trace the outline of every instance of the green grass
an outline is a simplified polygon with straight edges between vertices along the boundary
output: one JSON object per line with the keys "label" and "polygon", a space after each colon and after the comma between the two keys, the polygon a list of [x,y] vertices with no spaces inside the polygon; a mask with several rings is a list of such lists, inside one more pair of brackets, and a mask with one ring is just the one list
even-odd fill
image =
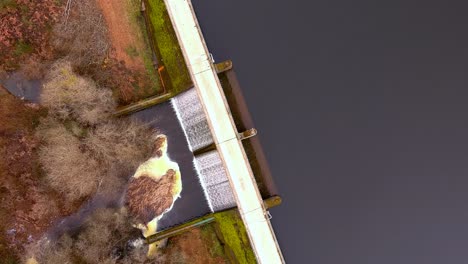
{"label": "green grass", "polygon": [[126,51],[129,56],[134,57],[138,56],[142,58],[146,71],[151,83],[151,87],[152,95],[160,94],[163,90],[157,71],[154,68],[152,60],[152,52],[150,43],[147,32],[144,18],[141,13],[140,8],[141,1],[137,0],[127,0],[127,11],[128,9],[131,24],[134,30],[134,34],[136,34],[138,38],[143,40],[144,47],[143,50],[133,47],[128,47]]}
{"label": "green grass", "polygon": [[130,46],[126,48],[125,51],[130,57],[134,58],[139,56],[139,53],[136,47],[134,46]]}
{"label": "green grass", "polygon": [[219,228],[223,236],[226,243],[233,252],[237,260],[241,264],[256,263],[256,259],[252,248],[250,244],[248,236],[241,218],[237,210],[230,210],[228,211],[215,213],[214,215],[218,224],[219,224]]}
{"label": "green grass", "polygon": [[175,94],[184,91],[192,86],[192,82],[175,33],[163,0],[153,0],[149,1],[145,1],[146,10],[150,24],[151,38],[160,64],[164,65],[170,80],[172,90],[171,92]]}
{"label": "green grass", "polygon": [[32,46],[29,44],[23,41],[18,41],[15,47],[14,54],[16,56],[20,56],[22,55],[31,53],[33,50]]}
{"label": "green grass", "polygon": [[13,8],[17,7],[17,4],[15,0],[0,0],[0,10],[1,10],[5,9],[9,7]]}

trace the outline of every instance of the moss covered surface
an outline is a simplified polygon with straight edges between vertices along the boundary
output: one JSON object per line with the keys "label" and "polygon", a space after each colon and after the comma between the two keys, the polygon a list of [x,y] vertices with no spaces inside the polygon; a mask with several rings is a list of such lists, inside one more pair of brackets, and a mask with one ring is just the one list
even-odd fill
{"label": "moss covered surface", "polygon": [[148,76],[151,82],[150,91],[146,93],[146,97],[141,97],[140,99],[146,98],[163,93],[164,91],[162,86],[156,69],[154,68],[152,60],[153,54],[151,47],[151,43],[148,36],[148,32],[146,28],[145,20],[140,11],[141,4],[141,0],[127,0],[126,6],[129,13],[130,22],[136,36],[139,41],[140,39],[139,47],[131,46],[127,47],[126,50],[127,54],[132,57],[140,57],[143,61],[147,76]]}
{"label": "moss covered surface", "polygon": [[[161,71],[166,87],[170,93],[174,94],[184,91],[192,86],[192,82],[181,50],[174,30],[163,0],[153,0],[149,1],[145,1],[146,13],[149,21],[151,42],[155,50],[159,65],[164,67]],[[169,79],[170,84],[166,83],[166,79]],[[164,74],[169,78],[165,78]]]}
{"label": "moss covered surface", "polygon": [[188,231],[170,238],[169,239],[167,248],[163,250],[162,254],[165,256],[165,263],[196,264],[219,264],[232,263],[228,259],[225,253],[222,242],[221,242],[216,233],[213,223],[191,229]]}
{"label": "moss covered surface", "polygon": [[238,211],[236,210],[230,210],[228,211],[215,213],[214,216],[215,216],[219,231],[223,237],[225,245],[232,251],[237,262],[242,264],[247,263],[256,263],[256,259],[252,248],[250,244],[248,236],[244,225]]}
{"label": "moss covered surface", "polygon": [[202,240],[207,244],[209,249],[210,255],[211,257],[216,258],[220,257],[221,258],[226,258],[226,255],[223,246],[216,233],[215,226],[214,224],[211,224],[200,227]]}

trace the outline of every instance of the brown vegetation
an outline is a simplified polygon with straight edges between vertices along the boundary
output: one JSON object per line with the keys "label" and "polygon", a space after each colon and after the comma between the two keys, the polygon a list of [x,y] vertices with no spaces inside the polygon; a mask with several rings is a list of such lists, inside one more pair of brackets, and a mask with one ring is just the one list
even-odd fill
{"label": "brown vegetation", "polygon": [[119,119],[111,117],[116,105],[109,89],[99,87],[90,79],[81,77],[74,72],[69,62],[62,60],[54,64],[48,74],[41,96],[41,103],[49,109],[49,117],[42,120],[37,132],[42,142],[39,152],[40,161],[45,173],[45,179],[49,185],[66,197],[68,202],[82,201],[98,192],[108,195],[120,193],[126,182],[138,165],[149,157],[153,150],[153,143],[156,137],[155,131],[143,123],[128,119]]}
{"label": "brown vegetation", "polygon": [[61,193],[66,196],[67,200],[74,201],[85,198],[94,193],[97,189],[99,181],[106,173],[105,168],[101,166],[97,160],[90,153],[82,151],[80,140],[69,131],[62,125],[50,119],[44,120],[39,128],[38,133],[43,143],[39,150],[39,159],[45,174],[45,178],[50,186]]}
{"label": "brown vegetation", "polygon": [[60,195],[42,183],[36,152],[38,141],[33,131],[40,117],[45,114],[43,109],[33,104],[26,104],[9,93],[0,86],[0,158],[0,215],[0,263],[15,260],[21,253],[25,244],[39,239],[50,226],[53,221],[66,215],[76,208],[65,205],[62,201]]}
{"label": "brown vegetation", "polygon": [[58,53],[72,63],[73,69],[80,73],[92,73],[99,69],[107,56],[110,45],[108,37],[108,31],[104,20],[99,9],[94,0],[81,0],[79,1],[71,1],[70,15],[65,17],[62,22],[55,26],[53,31],[54,35],[51,41],[54,47]]}
{"label": "brown vegetation", "polygon": [[[120,71],[126,70],[125,76],[134,78],[129,82],[119,81],[121,85],[113,90],[118,91],[119,99],[119,105],[123,105],[164,92],[156,70],[153,65],[153,53],[148,39],[143,17],[140,10],[141,1],[137,0],[115,1],[97,0],[107,24],[112,47],[110,54],[111,60],[119,62],[117,66]],[[115,63],[109,64],[116,68]]]}
{"label": "brown vegetation", "polygon": [[[126,3],[116,2],[109,5],[122,11],[117,18],[112,20],[109,16],[110,12],[106,9],[101,9],[94,0],[72,1],[69,16],[54,27],[53,34],[51,41],[56,51],[56,57],[63,58],[71,62],[73,70],[80,74],[88,76],[94,80],[98,85],[110,88],[114,93],[120,106],[154,94],[154,85],[160,85],[148,73],[143,61],[138,55],[138,51],[132,52],[131,46],[124,47],[126,52],[122,53],[122,47],[118,45],[122,39],[139,40],[126,44],[138,43],[140,52],[143,52],[144,39],[135,37],[138,31],[127,30],[125,35],[119,35],[115,32],[123,28],[129,28],[128,13],[126,13]],[[109,35],[116,43],[110,43]],[[109,25],[113,31],[107,30]],[[102,11],[105,11],[104,17]]]}
{"label": "brown vegetation", "polygon": [[155,131],[146,125],[133,119],[121,118],[123,119],[112,119],[105,123],[101,124],[94,129],[90,130],[84,141],[87,148],[101,159],[109,164],[116,163],[128,167],[133,171],[144,161],[149,158],[153,150],[153,143],[156,137]]}
{"label": "brown vegetation", "polygon": [[[20,70],[27,79],[42,79],[49,66],[57,59],[65,59],[71,62],[73,70],[92,79],[99,85],[110,88],[116,98],[119,105],[125,105],[156,94],[162,92],[157,74],[151,63],[151,51],[148,45],[145,32],[141,27],[142,19],[138,17],[138,1],[114,2],[100,2],[101,7],[93,0],[68,1],[72,4],[65,9],[65,1],[57,0],[34,1],[30,0],[1,0],[0,5],[0,53],[2,57],[0,61],[0,72]],[[111,7],[102,11],[102,7]],[[113,43],[109,40],[109,35],[112,39]]]}
{"label": "brown vegetation", "polygon": [[98,209],[85,221],[83,225],[76,234],[64,234],[56,241],[41,241],[30,248],[27,258],[34,256],[41,263],[98,263],[109,264],[120,263],[124,264],[137,263],[150,263],[146,261],[146,252],[147,248],[139,237],[138,230],[131,226],[127,213],[124,209]]}
{"label": "brown vegetation", "polygon": [[139,3],[141,1],[129,0],[117,2],[116,1],[96,0],[100,8],[109,28],[109,34],[113,48],[113,54],[117,60],[124,61],[126,66],[132,69],[144,70],[144,63],[139,53],[141,53],[145,47],[143,38],[132,25],[131,22],[132,18],[128,8],[131,2]]}
{"label": "brown vegetation", "polygon": [[139,223],[147,223],[166,212],[173,204],[174,198],[173,190],[176,183],[176,173],[173,169],[169,169],[165,175],[164,175],[157,181],[150,177],[145,175],[143,175],[137,178],[132,178],[129,184],[127,192],[127,205],[132,215],[136,217]]}
{"label": "brown vegetation", "polygon": [[61,14],[61,1],[51,0],[34,1],[32,0],[2,0],[0,3],[0,53],[2,57],[0,61],[0,69],[2,68],[9,71],[17,69],[21,60],[27,57],[38,61],[52,58],[52,49],[49,44],[50,28],[54,23],[58,21]]}
{"label": "brown vegetation", "polygon": [[53,64],[49,72],[41,94],[41,103],[52,111],[50,113],[61,120],[74,119],[86,125],[95,125],[109,118],[115,109],[116,105],[112,97],[112,92],[108,89],[98,87],[92,80],[85,78],[79,76],[73,72],[70,62],[61,60]]}
{"label": "brown vegetation", "polygon": [[179,263],[202,264],[219,264],[230,263],[226,257],[222,246],[216,235],[213,225],[207,225],[200,228],[194,228],[182,234],[169,239],[167,248],[162,252],[168,261],[167,263]]}

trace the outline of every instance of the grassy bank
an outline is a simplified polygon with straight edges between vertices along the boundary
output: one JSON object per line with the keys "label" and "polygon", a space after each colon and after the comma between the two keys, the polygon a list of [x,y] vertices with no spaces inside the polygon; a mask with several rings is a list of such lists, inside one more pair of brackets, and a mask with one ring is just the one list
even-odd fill
{"label": "grassy bank", "polygon": [[140,57],[143,61],[146,72],[151,82],[150,86],[146,89],[150,91],[146,91],[147,96],[145,98],[163,93],[164,91],[159,78],[157,70],[153,67],[153,55],[147,29],[146,30],[145,20],[141,13],[141,0],[126,0],[126,7],[129,13],[130,23],[134,31],[133,32],[141,43],[139,43],[139,47],[133,46],[128,46],[126,49],[126,53],[131,57]]}
{"label": "grassy bank", "polygon": [[256,259],[252,248],[250,244],[248,236],[241,218],[237,210],[230,210],[228,211],[215,213],[214,215],[220,232],[228,249],[231,251],[237,261],[242,264],[246,263],[256,263]]}
{"label": "grassy bank", "polygon": [[151,41],[157,56],[159,67],[163,66],[162,72],[164,81],[166,79],[164,75],[167,75],[167,79],[171,84],[165,83],[167,88],[169,86],[170,92],[174,95],[187,89],[193,85],[181,50],[174,30],[170,19],[163,0],[153,0],[149,1],[144,1],[146,8],[146,12],[150,28],[149,27]]}

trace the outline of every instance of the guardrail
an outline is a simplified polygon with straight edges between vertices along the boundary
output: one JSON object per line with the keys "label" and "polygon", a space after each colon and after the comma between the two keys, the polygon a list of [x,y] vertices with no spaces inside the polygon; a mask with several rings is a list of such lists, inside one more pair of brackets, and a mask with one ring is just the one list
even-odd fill
{"label": "guardrail", "polygon": [[164,0],[192,79],[202,103],[216,146],[224,164],[238,207],[241,216],[246,228],[250,241],[258,262],[268,264],[285,263],[269,219],[269,215],[264,206],[255,180],[232,117],[214,66],[207,48],[190,1],[186,0]]}

